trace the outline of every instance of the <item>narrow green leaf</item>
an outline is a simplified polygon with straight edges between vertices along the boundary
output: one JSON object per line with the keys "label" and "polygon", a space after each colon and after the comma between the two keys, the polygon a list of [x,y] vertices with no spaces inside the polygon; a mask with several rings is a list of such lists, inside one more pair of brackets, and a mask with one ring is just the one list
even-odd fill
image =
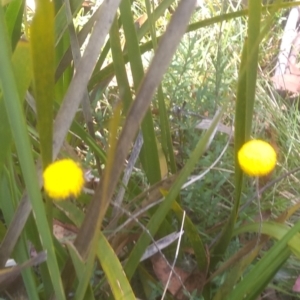
{"label": "narrow green leaf", "polygon": [[[237,235],[241,233],[248,232],[260,232],[260,230],[263,235],[264,234],[268,235],[279,240],[281,239],[289,232],[290,228],[286,225],[281,223],[271,222],[264,222],[261,224],[257,223],[253,223],[242,226],[238,228],[234,231],[234,235]],[[288,245],[291,249],[292,252],[299,258],[300,258],[300,234],[298,233],[297,233],[289,240]]]}
{"label": "narrow green leaf", "polygon": [[[200,237],[200,235],[196,227],[188,216],[185,217],[184,229],[189,239],[195,255],[198,266],[200,272],[202,272],[206,275],[209,265],[207,254],[204,243],[202,241]],[[182,219],[183,211],[179,204],[175,201],[172,206],[172,208],[176,214],[178,219]]]}
{"label": "narrow green leaf", "polygon": [[21,41],[23,40],[19,41],[15,50],[13,53],[12,57],[12,61],[14,74],[16,81],[19,95],[22,103],[25,97],[26,91],[27,91],[32,79],[32,65],[30,49],[30,44],[26,41]]}
{"label": "narrow green leaf", "polygon": [[89,287],[90,279],[93,275],[94,265],[96,254],[96,247],[93,247],[89,253],[88,254],[86,261],[85,266],[81,271],[81,273],[78,279],[79,281],[76,290],[75,297],[74,295],[75,300],[81,300],[85,298],[86,293],[88,293]]}
{"label": "narrow green leaf", "polygon": [[[14,74],[17,84],[18,91],[21,101],[24,99],[26,91],[28,88],[31,81],[32,76],[31,65],[31,59],[30,54],[29,43],[20,40],[13,54],[12,59]],[[11,132],[1,92],[0,95],[0,146],[0,171],[5,160],[11,146],[12,140]]]}
{"label": "narrow green leaf", "polygon": [[44,169],[52,160],[53,113],[54,89],[54,69],[55,63],[54,40],[54,10],[53,3],[48,0],[42,0],[37,3],[36,12],[31,25],[31,38],[30,40],[32,56],[34,87],[37,113],[38,129],[40,140],[40,146],[43,165]]}
{"label": "narrow green leaf", "polygon": [[51,275],[51,279],[56,296],[62,300],[66,299],[63,289],[56,257],[53,245],[51,233],[47,220],[44,206],[40,191],[38,180],[32,155],[32,152],[27,131],[26,122],[17,90],[17,86],[14,78],[8,37],[6,30],[3,10],[0,5],[0,77],[4,98],[5,106],[17,151],[24,180],[33,209],[37,225],[39,229],[41,239],[43,246],[47,252],[48,257],[47,262],[47,266]]}
{"label": "narrow green leaf", "polygon": [[[157,20],[166,13],[167,10],[174,1],[175,3],[175,0],[164,0],[159,3],[159,4],[155,9],[152,14],[152,17],[148,18],[147,19],[144,23],[137,31],[137,35],[139,42],[145,34],[149,31],[149,23],[151,23],[154,25]],[[148,1],[147,6],[147,13],[149,17],[149,8],[151,4],[150,1]],[[153,44],[153,36],[155,36],[155,34],[151,33],[152,37],[152,41],[151,41]],[[156,44],[152,45],[155,46],[155,45]],[[153,31],[152,29],[150,30]]]}
{"label": "narrow green leaf", "polygon": [[[66,15],[66,8],[64,3],[59,10],[55,18],[55,44],[57,44],[60,40],[66,30],[68,25]],[[71,9],[72,13],[75,14],[80,8],[81,7],[84,0],[72,0],[74,1],[70,1]]]}
{"label": "narrow green leaf", "polygon": [[121,264],[118,258],[103,234],[101,232],[100,238],[98,242],[97,252],[97,256],[104,271],[110,285],[113,295],[116,300],[136,300],[135,296],[131,288],[131,286],[125,274]]}
{"label": "narrow green leaf", "polygon": [[277,271],[280,267],[289,257],[291,253],[287,245],[291,245],[291,240],[297,235],[300,230],[300,220],[290,229],[286,231],[282,238],[278,241],[250,271],[236,287],[229,295],[226,299],[237,299],[235,300],[244,299],[255,299],[264,288],[271,278]]}
{"label": "narrow green leaf", "polygon": [[1,143],[0,152],[0,172],[1,172],[3,165],[7,159],[7,156],[11,147],[12,141],[11,131],[10,129],[9,122],[5,108],[5,107],[2,95],[0,95],[0,121],[1,119],[0,126],[0,145]]}
{"label": "narrow green leaf", "polygon": [[5,17],[8,30],[8,33],[11,40],[11,46],[12,50],[14,50],[21,36],[22,22],[23,18],[23,14],[25,1],[21,0],[15,0],[10,2],[5,12]]}
{"label": "narrow green leaf", "polygon": [[[131,4],[130,0],[123,0],[120,6],[121,18],[123,26],[126,39],[126,44],[131,68],[135,90],[137,91],[139,87],[144,74],[142,59],[139,47],[138,40],[134,23],[133,16],[131,10]],[[152,117],[150,110],[149,109],[142,123],[143,140],[144,140],[142,149],[140,153],[140,158],[147,177],[150,183],[153,184],[161,180],[160,172],[159,159],[156,142],[156,139],[154,131],[154,125]]]}
{"label": "narrow green leaf", "polygon": [[[64,73],[64,76],[61,76],[58,80],[54,80],[56,81],[55,88],[55,96],[56,102],[60,103],[61,104],[63,100],[63,98],[72,79],[74,72],[73,67],[74,69],[74,65],[70,64],[66,69]],[[61,58],[70,45],[70,37],[68,31],[66,31],[57,45],[56,45],[55,49],[55,53],[56,65],[61,59]]]}
{"label": "narrow green leaf", "polygon": [[132,98],[131,91],[128,80],[124,61],[123,57],[119,33],[119,26],[116,17],[110,29],[110,43],[112,54],[114,67],[120,93],[120,97],[123,101],[124,116],[126,114],[132,102]]}
{"label": "narrow green leaf", "polygon": [[161,138],[162,150],[163,148],[164,153],[170,169],[171,173],[176,174],[177,170],[176,162],[174,154],[172,138],[170,128],[169,118],[168,116],[166,107],[165,103],[165,99],[161,85],[158,89],[157,97],[158,101],[159,113],[160,122]]}
{"label": "narrow green leaf", "polygon": [[[101,8],[101,6],[99,6],[92,16],[88,19],[87,23],[85,23],[83,27],[77,35],[77,39],[80,47],[82,47],[83,43],[85,42],[87,37],[91,32],[98,14],[98,12]],[[73,57],[71,47],[70,45],[69,47],[64,54],[63,57],[60,57],[60,60],[56,70],[55,79],[57,81],[65,71],[71,64]],[[109,40],[108,40],[105,45],[95,66],[96,71],[97,70],[101,69],[102,65],[105,60],[110,49],[110,45]],[[62,7],[64,11],[64,20],[66,19],[65,14],[66,16],[65,8],[64,4]],[[73,3],[77,3],[75,1],[71,1],[70,5],[72,6]],[[62,12],[60,11],[57,16],[56,19],[58,19],[58,15]],[[56,45],[58,42],[57,40]],[[60,35],[60,30],[59,33]]]}
{"label": "narrow green leaf", "polygon": [[[86,265],[85,263],[80,256],[73,244],[69,243],[67,243],[67,247],[70,254],[71,259],[75,269],[77,278],[80,280],[83,274],[83,270],[85,269]],[[91,285],[88,285],[88,287],[85,293],[84,298],[85,299],[93,300],[94,299],[93,289],[92,291]]]}
{"label": "narrow green leaf", "polygon": [[247,84],[246,95],[247,99],[246,106],[245,135],[246,141],[250,139],[250,137],[252,130],[252,123],[254,104],[255,99],[256,83],[257,74],[258,66],[258,59],[259,47],[260,33],[261,11],[261,1],[249,1],[248,6],[248,32],[247,55],[247,63],[246,70],[247,74],[246,79]]}
{"label": "narrow green leaf", "polygon": [[247,102],[246,93],[246,74],[247,52],[247,40],[246,40],[243,48],[238,80],[235,119],[235,201],[228,221],[221,233],[221,235],[216,244],[212,250],[210,268],[212,270],[222,258],[223,254],[224,254],[231,239],[233,230],[235,224],[240,203],[240,199],[242,191],[243,181],[243,173],[238,163],[237,159],[237,155],[238,151],[245,141],[245,132],[246,124],[245,126],[246,118],[246,100]]}

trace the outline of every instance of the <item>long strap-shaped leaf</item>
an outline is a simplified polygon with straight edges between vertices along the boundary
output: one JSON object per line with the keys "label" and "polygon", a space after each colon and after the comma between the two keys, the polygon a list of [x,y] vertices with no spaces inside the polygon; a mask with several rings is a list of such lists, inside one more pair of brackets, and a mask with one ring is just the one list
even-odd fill
{"label": "long strap-shaped leaf", "polygon": [[213,250],[213,255],[210,268],[213,269],[217,263],[222,257],[231,239],[232,233],[236,220],[240,203],[240,199],[242,190],[243,178],[243,173],[237,161],[237,154],[240,148],[246,141],[250,139],[250,135],[252,126],[253,110],[255,98],[256,80],[258,65],[258,56],[260,32],[261,5],[260,1],[250,1],[249,6],[248,33],[248,37],[244,45],[239,75],[238,90],[236,103],[235,136],[235,189],[236,189],[234,206],[233,206],[231,214],[227,223],[223,230],[220,238]]}
{"label": "long strap-shaped leaf", "polygon": [[[234,235],[236,235],[247,232],[259,232],[261,229],[261,233],[277,239],[279,240],[286,234],[287,234],[290,229],[290,227],[284,224],[274,222],[270,221],[267,221],[260,224],[258,223],[254,223],[248,224],[238,228],[238,229],[234,231]],[[300,234],[298,233],[293,236],[288,243],[288,245],[293,253],[294,253],[294,255],[298,257],[299,260],[300,256]]]}
{"label": "long strap-shaped leaf", "polygon": [[47,1],[38,1],[37,9],[32,22],[30,40],[33,68],[33,78],[36,104],[38,128],[40,143],[40,147],[43,165],[44,168],[52,161],[52,146],[53,124],[53,112],[54,90],[54,64],[55,60],[54,49],[54,11],[53,2]]}
{"label": "long strap-shaped leaf", "polygon": [[41,194],[32,154],[31,147],[26,127],[26,123],[18,93],[13,73],[11,61],[11,56],[9,50],[9,41],[7,35],[3,10],[0,5],[0,78],[3,91],[5,105],[7,112],[21,167],[25,182],[31,202],[37,225],[40,230],[40,235],[43,246],[47,251],[48,256],[47,263],[53,286],[55,293],[59,299],[65,299],[65,296],[60,278],[60,273],[57,262],[50,229],[47,220],[44,206]]}
{"label": "long strap-shaped leaf", "polygon": [[132,300],[136,299],[132,290],[129,282],[124,272],[121,264],[118,258],[103,234],[101,234],[98,244],[97,251],[97,256],[99,260],[107,278],[111,288],[113,295],[116,300],[122,300],[124,299],[128,300]]}
{"label": "long strap-shaped leaf", "polygon": [[[123,26],[126,39],[126,45],[128,53],[132,74],[134,86],[135,90],[137,91],[143,78],[144,74],[142,59],[139,48],[138,40],[131,10],[131,2],[128,0],[123,0],[120,6],[121,18]],[[161,180],[160,173],[159,159],[158,154],[156,140],[154,129],[154,125],[152,115],[148,108],[148,110],[142,122],[141,126],[144,140],[142,148],[139,156],[144,170],[150,184],[153,184]]]}
{"label": "long strap-shaped leaf", "polygon": [[229,295],[226,299],[233,299],[237,300],[242,299],[257,299],[257,297],[269,281],[276,273],[280,267],[290,256],[291,252],[287,244],[293,241],[291,240],[297,235],[300,230],[300,220],[289,230],[286,233],[265,255],[251,270],[236,287]]}
{"label": "long strap-shaped leaf", "polygon": [[[30,54],[29,43],[24,41],[20,41],[17,46],[13,54],[12,59],[13,68],[19,95],[21,101],[23,100],[32,78],[31,65],[31,58]],[[12,138],[11,131],[9,127],[9,123],[3,100],[1,94],[0,99],[0,146],[0,172],[3,164],[6,160],[6,156],[8,153],[12,143]],[[0,256],[0,262],[1,260],[1,254]]]}

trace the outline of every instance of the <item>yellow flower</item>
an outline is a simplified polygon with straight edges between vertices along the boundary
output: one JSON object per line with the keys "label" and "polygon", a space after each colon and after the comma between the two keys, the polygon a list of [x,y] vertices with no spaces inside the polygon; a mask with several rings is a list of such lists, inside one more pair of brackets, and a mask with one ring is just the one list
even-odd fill
{"label": "yellow flower", "polygon": [[83,171],[77,163],[70,159],[62,159],[51,164],[45,169],[43,174],[44,184],[44,188],[47,194],[52,198],[59,200],[63,200],[71,196],[77,197],[80,193],[83,187],[84,183],[84,178]]}
{"label": "yellow flower", "polygon": [[263,176],[269,174],[274,168],[276,164],[277,158],[276,152],[272,146],[268,143],[264,141],[260,140],[252,140],[245,143],[238,152],[238,161],[241,168],[245,173],[251,176]]}

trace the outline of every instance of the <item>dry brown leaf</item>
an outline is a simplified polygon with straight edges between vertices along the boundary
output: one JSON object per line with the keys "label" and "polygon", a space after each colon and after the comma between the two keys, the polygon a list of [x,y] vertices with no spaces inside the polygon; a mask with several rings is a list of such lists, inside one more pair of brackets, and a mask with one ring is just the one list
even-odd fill
{"label": "dry brown leaf", "polygon": [[[205,283],[205,276],[199,272],[193,272],[193,273],[189,275],[189,276],[184,283],[185,285],[186,290],[190,292],[191,293],[195,290],[197,289],[199,293],[201,291]],[[185,290],[182,286],[181,288],[177,294],[175,295],[177,300],[184,300],[189,299],[186,295]]]}
{"label": "dry brown leaf", "polygon": [[[171,270],[164,257],[163,257],[159,254],[155,254],[151,259],[152,264],[154,272],[157,277],[161,282],[162,283],[164,287],[165,286],[168,280],[169,276]],[[174,274],[173,273],[168,287],[169,292],[174,296],[179,292],[182,286],[182,285],[178,277]],[[183,282],[189,277],[189,273],[177,267],[174,267],[175,272],[180,276],[182,282]]]}
{"label": "dry brown leaf", "polygon": [[282,75],[278,75],[271,78],[274,83],[275,88],[279,90],[288,91],[294,93],[299,93],[300,91],[300,76],[299,76],[292,74],[286,74]]}
{"label": "dry brown leaf", "polygon": [[[173,273],[170,281],[168,286],[168,290],[174,297],[174,299],[180,300],[184,300],[189,299],[184,292],[192,292],[197,289],[199,291],[201,290],[205,282],[205,276],[198,272],[188,272],[178,267],[174,267],[174,271],[175,271],[177,275]],[[165,286],[168,280],[169,276],[171,270],[164,257],[159,254],[155,254],[151,259],[152,264],[153,268],[155,274],[165,288]],[[179,275],[180,279],[176,276]],[[183,287],[182,282],[184,285]]]}
{"label": "dry brown leaf", "polygon": [[65,241],[72,241],[75,239],[76,235],[74,232],[66,228],[57,222],[54,223],[57,223],[53,225],[53,233],[56,238],[60,241],[64,242]]}

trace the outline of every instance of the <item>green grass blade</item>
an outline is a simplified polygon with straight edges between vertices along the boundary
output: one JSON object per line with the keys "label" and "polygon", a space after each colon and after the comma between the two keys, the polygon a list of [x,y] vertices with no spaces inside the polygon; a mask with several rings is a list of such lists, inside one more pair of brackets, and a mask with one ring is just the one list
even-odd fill
{"label": "green grass blade", "polygon": [[91,279],[93,275],[94,265],[96,254],[96,250],[94,246],[89,253],[86,259],[86,261],[84,269],[82,269],[81,273],[78,279],[80,279],[76,288],[76,292],[74,298],[76,300],[80,300],[85,299],[85,296],[89,289],[90,277]]}
{"label": "green grass blade", "polygon": [[[55,80],[55,98],[56,102],[61,103],[66,92],[73,75],[75,66],[75,64],[69,64],[64,72],[64,76],[60,77],[56,82]],[[64,35],[62,37],[60,41],[55,47],[55,58],[56,64],[61,58],[65,52],[68,48],[70,44],[70,39],[69,32],[66,31]]]}
{"label": "green grass blade", "polygon": [[[69,243],[67,243],[67,247],[75,269],[77,278],[80,280],[83,274],[83,273],[84,268],[85,270],[86,264],[82,259],[76,249],[73,244]],[[84,293],[84,299],[94,300],[95,299],[94,296],[92,289],[90,285],[88,285],[86,292],[84,290],[83,295]]]}
{"label": "green grass blade", "polygon": [[0,152],[0,172],[2,171],[3,165],[7,159],[8,154],[12,144],[12,138],[10,129],[9,125],[9,121],[7,116],[3,99],[3,98],[0,94],[0,121],[1,119],[0,126],[0,145],[1,143]]}
{"label": "green grass blade", "polygon": [[[264,234],[268,235],[279,240],[283,238],[283,236],[287,234],[290,229],[287,225],[279,223],[271,222],[263,222],[262,224],[256,223],[249,224],[241,227],[235,230],[234,233],[235,235],[246,232],[259,232],[261,227],[261,233]],[[289,248],[290,247],[292,252],[299,258],[300,258],[300,234],[298,233],[299,234],[295,234],[293,238],[292,237],[288,243]]]}
{"label": "green grass blade", "polygon": [[[123,26],[126,39],[126,44],[131,68],[135,90],[137,91],[139,87],[144,74],[142,59],[140,52],[135,26],[131,9],[131,2],[128,0],[123,0],[120,6],[121,18]],[[150,110],[149,109],[142,123],[142,127],[143,137],[144,141],[142,149],[140,153],[140,158],[147,177],[151,185],[157,182],[161,179],[159,159],[157,148],[156,139],[154,131],[154,125],[152,117]]]}
{"label": "green grass blade", "polygon": [[[91,32],[98,15],[98,11],[102,8],[101,7],[100,5],[99,7],[83,27],[77,35],[78,42],[80,47],[82,47],[83,43],[85,42],[87,37]],[[71,47],[69,47],[64,54],[60,59],[59,64],[58,64],[55,76],[55,80],[57,81],[69,66],[70,66],[73,59]],[[104,62],[110,49],[110,45],[109,40],[108,40],[103,48],[99,58],[95,66],[95,70],[99,70]],[[72,5],[73,1],[70,4]]]}
{"label": "green grass blade", "polygon": [[30,38],[32,57],[33,68],[34,86],[37,114],[38,129],[40,141],[40,146],[43,165],[44,169],[52,160],[53,111],[54,91],[54,67],[55,63],[54,40],[54,10],[53,3],[49,1],[40,1],[37,6],[36,12],[31,25],[31,40]]}
{"label": "green grass blade", "polygon": [[[55,18],[55,44],[59,44],[58,43],[66,30],[68,25],[66,15],[66,8],[64,3],[63,3],[57,14]],[[80,8],[81,7],[84,0],[74,0],[70,2],[71,8],[72,13],[75,14]]]}
{"label": "green grass blade", "polygon": [[248,42],[246,38],[243,48],[238,80],[237,93],[236,107],[235,114],[235,149],[234,147],[235,153],[235,190],[236,188],[235,195],[235,209],[234,213],[236,214],[239,206],[239,203],[242,191],[243,179],[243,173],[238,163],[237,154],[239,150],[246,141],[246,126],[247,104],[247,98],[246,94],[247,88],[247,74],[245,70],[246,68]]}
{"label": "green grass blade", "polygon": [[127,76],[124,59],[123,58],[121,44],[119,34],[119,26],[116,17],[110,29],[110,43],[113,61],[118,87],[120,91],[120,97],[123,102],[123,107],[124,111],[123,114],[126,115],[130,106],[132,102],[132,97],[128,79]]}
{"label": "green grass blade", "polygon": [[157,43],[156,32],[155,25],[154,12],[152,12],[152,6],[150,1],[149,0],[145,0],[145,1],[147,16],[148,25],[151,37],[151,40],[153,44],[153,48],[155,51],[157,47]]}
{"label": "green grass blade", "polygon": [[[19,94],[21,101],[23,101],[25,93],[28,88],[31,81],[32,76],[31,65],[31,61],[29,45],[27,42],[20,41],[17,46],[13,54],[12,59],[14,74],[16,81]],[[0,171],[5,160],[11,146],[12,138],[9,123],[3,101],[1,93],[0,94],[0,146]]]}
{"label": "green grass blade", "polygon": [[20,0],[15,0],[10,2],[5,12],[5,16],[8,32],[8,34],[11,40],[11,46],[12,50],[14,50],[20,38],[21,34],[24,5],[24,1]]}
{"label": "green grass blade", "polygon": [[[37,226],[33,216],[32,213],[28,218],[27,222],[25,227],[28,240],[30,240],[34,247],[37,252],[43,251],[44,249],[40,237],[40,231]],[[53,286],[48,266],[45,264],[41,264],[39,268],[43,284],[43,289],[45,297],[46,298],[50,298],[53,293]],[[58,265],[57,255],[55,251],[57,263]]]}
{"label": "green grass blade", "polygon": [[300,230],[300,222],[297,222],[293,227],[289,229],[286,233],[264,256],[255,266],[243,279],[229,295],[226,299],[254,299],[264,288],[271,278],[285,261],[289,258],[291,252],[290,251],[287,245],[291,240],[293,238],[297,235]]}
{"label": "green grass blade", "polygon": [[9,49],[9,40],[7,34],[2,7],[0,5],[0,63],[2,67],[0,69],[0,77],[4,98],[5,105],[17,151],[17,152],[25,182],[32,205],[36,220],[37,225],[40,231],[40,235],[43,246],[47,252],[48,257],[47,262],[54,290],[57,296],[61,299],[65,299],[65,295],[63,289],[58,266],[52,240],[50,229],[48,225],[43,202],[40,191],[34,163],[25,120],[17,90],[17,86],[15,82]]}
{"label": "green grass blade", "polygon": [[161,136],[161,142],[163,151],[169,166],[170,171],[174,174],[177,172],[177,168],[175,159],[173,146],[171,132],[170,128],[169,115],[168,117],[165,101],[165,99],[161,85],[158,89],[157,97],[158,101],[159,113],[160,124]]}
{"label": "green grass blade", "polygon": [[[169,116],[168,118],[165,102],[165,98],[163,93],[162,84],[158,88],[157,97],[159,112],[160,123],[161,135],[161,142],[162,148],[165,158],[172,173],[175,174],[177,170],[176,165],[173,148],[169,122]],[[163,1],[156,10],[152,14],[151,4],[149,0],[145,0],[146,4],[147,13],[148,17],[145,24],[141,26],[146,28],[150,27],[151,38],[153,45],[153,49],[156,50],[157,48],[157,38],[155,28],[155,22],[161,11],[161,7],[165,7],[166,10],[168,8],[163,5],[169,4],[170,1]],[[140,30],[137,34],[138,38],[139,36]],[[144,29],[141,27],[141,31]]]}
{"label": "green grass blade", "polygon": [[[149,31],[149,22],[154,23],[162,16],[163,16],[166,11],[174,1],[175,0],[164,0],[159,3],[159,4],[155,9],[153,12],[152,17],[152,19],[148,18],[144,23],[137,31],[137,35],[139,42],[145,34]],[[147,14],[149,15],[148,11],[148,7],[147,10]],[[148,1],[149,3],[151,2],[149,1]]]}
{"label": "green grass blade", "polygon": [[248,32],[247,55],[247,64],[246,68],[247,72],[246,80],[247,84],[246,95],[247,99],[246,106],[245,135],[246,141],[250,139],[250,137],[252,130],[252,123],[254,104],[255,99],[256,83],[257,74],[258,66],[258,59],[259,47],[260,33],[261,11],[261,1],[249,1],[248,16]]}
{"label": "green grass blade", "polygon": [[[38,287],[36,285],[36,279],[34,275],[34,272],[32,268],[25,268],[22,272],[22,276],[26,290],[28,297],[28,299],[33,300],[39,300],[40,298],[38,291]],[[28,254],[28,246],[27,242],[26,235],[23,234],[22,238],[19,240],[14,251],[16,259],[19,262],[25,262],[29,260],[30,258]]]}
{"label": "green grass blade", "polygon": [[214,247],[212,251],[210,269],[212,270],[220,260],[225,252],[230,241],[236,220],[239,206],[243,183],[243,173],[238,164],[237,159],[237,153],[241,146],[245,141],[245,132],[246,124],[245,126],[246,118],[246,100],[247,102],[246,93],[246,74],[245,70],[247,59],[247,39],[243,48],[238,81],[237,92],[236,109],[235,116],[235,201],[228,221],[223,230],[219,239]]}
{"label": "green grass blade", "polygon": [[32,79],[32,70],[30,49],[30,45],[28,42],[24,41],[19,41],[14,52],[13,51],[12,60],[14,74],[21,102],[22,104],[25,97],[26,91],[27,91]]}
{"label": "green grass blade", "polygon": [[126,276],[120,263],[118,258],[103,234],[101,234],[98,244],[97,251],[97,256],[103,269],[110,285],[112,292],[114,296],[114,299],[119,300],[134,300],[136,299],[129,282]]}
{"label": "green grass blade", "polygon": [[[175,181],[169,192],[160,206],[150,220],[147,227],[151,235],[155,235],[155,234],[164,220],[172,205],[178,195],[181,188],[184,183],[193,170],[194,166],[198,163],[199,159],[205,151],[208,144],[215,131],[217,125],[221,118],[223,110],[217,114],[211,124],[211,125],[199,141],[186,164]],[[129,279],[132,277],[139,263],[139,261],[145,250],[151,240],[147,232],[144,232],[139,239],[130,254],[127,262],[124,269]]]}
{"label": "green grass blade", "polygon": [[[187,235],[193,249],[198,266],[200,272],[202,272],[206,275],[208,268],[209,265],[208,258],[204,243],[202,241],[200,237],[200,235],[196,227],[188,216],[185,216],[184,230]],[[176,214],[178,219],[182,219],[183,214],[183,210],[177,202],[173,202],[172,208]]]}
{"label": "green grass blade", "polygon": [[[262,268],[255,269],[256,267],[252,268],[255,272],[252,273],[250,277],[244,277],[243,282],[242,280],[243,285],[241,289],[239,289],[239,285],[237,285],[234,296],[232,296],[232,292],[226,299],[230,300],[231,299],[245,299],[250,300],[250,299],[254,300],[258,299],[258,297],[263,291],[274,277],[276,273],[285,262],[289,258],[291,253],[287,247],[280,251],[281,252],[276,251],[274,255],[271,249],[267,254],[272,260],[268,259],[268,261],[262,261]],[[251,284],[251,290],[245,287],[244,282],[245,284],[247,280],[252,281]],[[253,281],[256,285],[252,285]]]}

